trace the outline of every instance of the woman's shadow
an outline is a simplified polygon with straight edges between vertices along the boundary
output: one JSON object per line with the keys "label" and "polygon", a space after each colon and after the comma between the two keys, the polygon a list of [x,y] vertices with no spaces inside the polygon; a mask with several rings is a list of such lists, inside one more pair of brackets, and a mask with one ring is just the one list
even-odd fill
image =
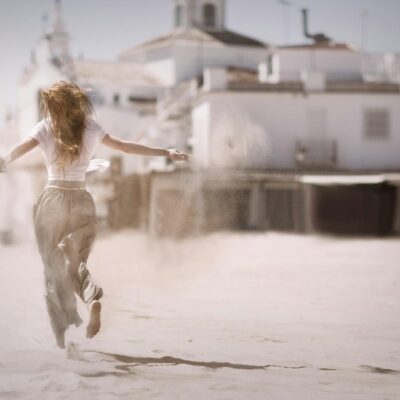
{"label": "woman's shadow", "polygon": [[[264,370],[276,365],[257,365],[236,363],[217,361],[204,361],[190,360],[171,356],[153,357],[139,357],[93,350],[80,350],[77,344],[70,341],[67,345],[66,354],[68,359],[81,361],[90,363],[94,361],[91,356],[95,356],[95,362],[104,362],[113,364],[116,371],[98,371],[94,374],[90,373],[90,376],[121,375],[128,373],[134,373],[134,368],[138,366],[145,365],[157,366],[162,365],[172,365],[170,366],[184,365],[209,368],[214,370],[222,368],[227,368],[243,370]],[[296,366],[292,367],[285,367],[283,368],[299,369],[304,368],[307,366]]]}

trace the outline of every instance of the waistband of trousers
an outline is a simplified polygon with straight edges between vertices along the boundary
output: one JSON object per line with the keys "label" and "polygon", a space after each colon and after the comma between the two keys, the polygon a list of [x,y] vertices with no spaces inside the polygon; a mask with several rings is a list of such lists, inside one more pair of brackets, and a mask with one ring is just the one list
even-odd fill
{"label": "waistband of trousers", "polygon": [[64,180],[58,180],[50,179],[47,183],[46,188],[50,188],[69,189],[78,189],[85,190],[86,188],[85,181]]}

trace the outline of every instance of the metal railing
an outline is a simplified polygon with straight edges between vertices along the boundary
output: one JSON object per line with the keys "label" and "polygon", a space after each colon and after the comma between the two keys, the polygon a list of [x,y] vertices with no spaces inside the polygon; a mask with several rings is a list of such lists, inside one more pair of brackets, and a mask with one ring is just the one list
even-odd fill
{"label": "metal railing", "polygon": [[315,168],[333,168],[337,166],[337,141],[330,139],[304,139],[296,141],[295,152],[295,159],[298,167]]}

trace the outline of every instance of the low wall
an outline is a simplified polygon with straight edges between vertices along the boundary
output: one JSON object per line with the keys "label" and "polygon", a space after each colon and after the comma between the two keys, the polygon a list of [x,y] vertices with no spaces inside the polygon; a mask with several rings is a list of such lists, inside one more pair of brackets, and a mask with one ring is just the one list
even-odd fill
{"label": "low wall", "polygon": [[345,235],[388,235],[399,233],[400,206],[398,189],[390,184],[332,185],[312,185],[299,182],[295,176],[265,176],[261,178],[256,174],[231,174],[217,176],[187,172],[179,172],[167,174],[155,174],[150,179],[150,199],[148,221],[149,234],[155,235],[181,237],[192,234],[222,230],[266,230],[311,233],[323,233]]}
{"label": "low wall", "polygon": [[301,182],[298,175],[292,174],[281,175],[248,173],[206,173],[179,170],[171,173],[154,172],[148,175],[112,176],[107,179],[112,188],[107,204],[106,216],[107,220],[106,227],[116,229],[131,227],[145,230],[154,236],[166,236],[182,238],[187,236],[222,230],[248,230],[296,232],[301,233],[321,233],[345,235],[391,235],[400,233],[400,201],[399,188],[386,183],[368,184],[341,184],[320,185]]}

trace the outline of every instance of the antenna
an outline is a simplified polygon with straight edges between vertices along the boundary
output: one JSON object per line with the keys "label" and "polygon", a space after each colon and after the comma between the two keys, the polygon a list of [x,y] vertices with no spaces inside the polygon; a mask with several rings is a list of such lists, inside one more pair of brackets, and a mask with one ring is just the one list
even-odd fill
{"label": "antenna", "polygon": [[363,9],[361,12],[361,47],[362,51],[365,51],[367,47],[368,43],[368,25],[369,13],[367,9]]}

